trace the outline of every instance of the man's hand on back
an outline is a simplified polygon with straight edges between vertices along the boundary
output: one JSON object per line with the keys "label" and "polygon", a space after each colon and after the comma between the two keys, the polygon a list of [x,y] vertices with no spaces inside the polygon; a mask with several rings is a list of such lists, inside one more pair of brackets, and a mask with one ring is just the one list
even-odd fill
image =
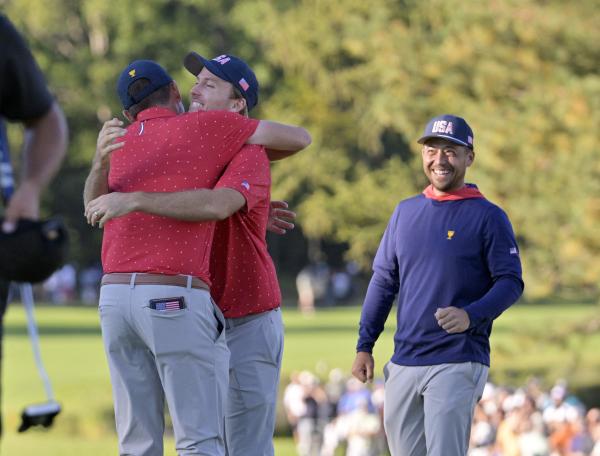
{"label": "man's hand on back", "polygon": [[296,218],[296,213],[287,209],[289,205],[284,201],[272,201],[270,205],[268,222],[267,223],[267,230],[273,233],[281,235],[286,234],[287,231],[294,228],[294,224],[292,223]]}
{"label": "man's hand on back", "polygon": [[89,224],[93,226],[98,223],[99,228],[103,228],[105,223],[114,218],[122,216],[136,210],[136,198],[137,192],[127,193],[112,192],[98,197],[88,203],[85,209],[85,216]]}

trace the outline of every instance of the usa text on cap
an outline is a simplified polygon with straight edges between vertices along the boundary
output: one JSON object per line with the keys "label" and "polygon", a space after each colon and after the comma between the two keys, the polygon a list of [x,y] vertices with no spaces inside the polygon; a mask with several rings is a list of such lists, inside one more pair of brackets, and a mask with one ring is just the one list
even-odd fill
{"label": "usa text on cap", "polygon": [[424,131],[423,135],[417,142],[423,144],[427,139],[434,138],[443,138],[453,142],[473,149],[474,145],[474,135],[471,128],[463,118],[452,115],[447,114],[433,117],[428,123]]}

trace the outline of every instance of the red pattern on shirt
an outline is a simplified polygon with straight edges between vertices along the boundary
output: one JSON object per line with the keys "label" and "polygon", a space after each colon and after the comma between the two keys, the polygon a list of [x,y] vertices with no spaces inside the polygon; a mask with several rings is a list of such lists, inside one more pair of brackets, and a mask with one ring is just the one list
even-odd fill
{"label": "red pattern on shirt", "polygon": [[[153,192],[171,192],[213,187],[228,164],[256,129],[259,121],[223,111],[190,113],[177,116],[169,109],[155,107],[146,110],[138,115],[138,120],[129,126],[124,137],[125,145],[112,154],[109,178],[109,191],[128,192],[138,191]],[[105,273],[122,272],[137,272],[193,275],[209,283],[209,258],[215,222],[188,222],[138,212],[134,212],[111,220],[105,225],[102,252],[102,262]]]}
{"label": "red pattern on shirt", "polygon": [[239,154],[233,159],[215,188],[232,188],[242,193],[246,200],[246,205],[227,219],[217,223],[214,238],[210,264],[211,277],[212,281],[211,294],[227,318],[234,318],[259,313],[279,307],[281,302],[281,294],[273,262],[268,252],[265,236],[269,212],[271,179],[269,162],[263,147],[258,146],[245,146]]}

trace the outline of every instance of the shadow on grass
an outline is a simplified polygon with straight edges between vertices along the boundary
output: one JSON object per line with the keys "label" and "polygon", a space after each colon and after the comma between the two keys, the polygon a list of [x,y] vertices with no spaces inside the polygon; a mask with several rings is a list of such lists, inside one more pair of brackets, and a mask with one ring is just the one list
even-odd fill
{"label": "shadow on grass", "polygon": [[[101,332],[100,327],[82,326],[83,327],[67,326],[52,326],[38,325],[38,333],[42,336],[95,336],[93,337],[101,336]],[[27,327],[24,325],[7,325],[4,329],[4,335],[7,336],[28,337]]]}
{"label": "shadow on grass", "polygon": [[[358,323],[350,325],[324,325],[306,326],[286,325],[285,330],[285,334],[332,334],[349,333],[353,335],[358,334]],[[99,326],[78,326],[38,325],[38,333],[43,336],[101,336],[101,331]],[[4,329],[5,336],[18,336],[16,337],[28,336],[27,327],[24,325],[7,325]],[[493,328],[493,333],[506,333],[512,330],[506,327]],[[385,332],[393,331],[396,329],[388,325]]]}
{"label": "shadow on grass", "polygon": [[[48,326],[40,325],[37,330],[41,336],[101,336],[101,332],[100,327],[95,327],[85,326],[81,327],[67,326]],[[300,327],[288,326],[285,330],[285,334],[294,334],[345,333],[356,334],[358,330],[357,326],[329,326],[307,327]],[[21,326],[10,325],[4,328],[4,335],[9,336],[24,337],[28,336],[27,327],[23,325]]]}

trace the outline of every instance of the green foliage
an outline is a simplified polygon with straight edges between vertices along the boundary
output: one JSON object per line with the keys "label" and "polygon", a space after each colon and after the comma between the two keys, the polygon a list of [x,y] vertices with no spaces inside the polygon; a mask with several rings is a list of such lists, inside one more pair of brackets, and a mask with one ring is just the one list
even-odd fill
{"label": "green foliage", "polygon": [[[94,147],[96,133],[102,121],[120,112],[113,85],[121,68],[134,58],[155,58],[170,70],[185,95],[193,79],[181,66],[182,56],[191,49],[208,56],[230,51],[250,61],[261,82],[260,103],[255,116],[305,125],[313,134],[313,147],[272,167],[275,195],[290,200],[298,211],[303,233],[312,238],[347,243],[349,257],[368,267],[391,211],[400,199],[421,191],[426,183],[420,168],[419,146],[414,142],[429,117],[446,111],[467,117],[476,132],[476,162],[467,175],[487,197],[507,210],[520,242],[528,294],[532,297],[567,291],[597,293],[600,280],[600,230],[600,163],[596,149],[600,143],[600,79],[597,63],[600,59],[600,14],[595,0],[572,2],[529,0],[464,3],[458,0],[382,0],[224,1],[162,0],[107,2],[99,0],[0,0],[6,13],[23,30],[69,118],[71,133],[70,157],[62,178],[55,182],[52,193],[65,201],[47,198],[49,213],[67,207],[66,215],[80,239],[90,239],[89,230],[81,221],[80,191]],[[99,247],[97,240],[79,245],[75,258],[81,262],[96,258]]]}

